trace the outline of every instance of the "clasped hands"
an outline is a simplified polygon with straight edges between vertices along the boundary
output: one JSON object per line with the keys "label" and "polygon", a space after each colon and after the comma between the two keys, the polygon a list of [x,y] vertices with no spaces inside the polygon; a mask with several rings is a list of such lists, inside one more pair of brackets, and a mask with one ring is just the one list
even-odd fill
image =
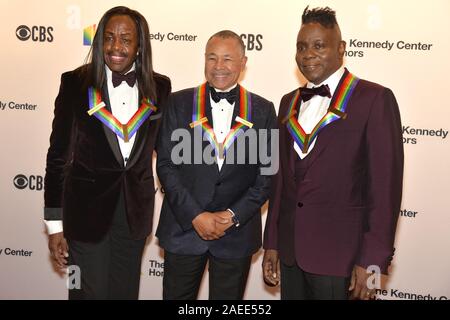
{"label": "clasped hands", "polygon": [[220,238],[225,235],[226,230],[233,225],[231,212],[227,211],[210,212],[206,211],[196,216],[193,220],[192,224],[194,228],[200,237],[204,240],[216,240]]}

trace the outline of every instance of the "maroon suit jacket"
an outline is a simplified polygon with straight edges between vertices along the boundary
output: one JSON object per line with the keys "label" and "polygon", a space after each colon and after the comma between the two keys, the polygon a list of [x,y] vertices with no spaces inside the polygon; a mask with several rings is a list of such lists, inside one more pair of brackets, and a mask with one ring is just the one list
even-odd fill
{"label": "maroon suit jacket", "polygon": [[[44,194],[46,220],[63,220],[64,235],[67,239],[82,241],[100,241],[109,229],[120,192],[123,191],[128,222],[132,238],[143,239],[151,232],[155,192],[152,168],[152,157],[162,112],[161,108],[171,91],[171,86],[169,78],[155,73],[158,111],[150,116],[137,131],[135,141],[127,165],[125,166],[116,135],[95,117],[86,114],[89,107],[88,93],[81,69],[62,74],[60,90],[55,102],[55,113],[47,158]],[[104,87],[102,94],[107,109],[111,111],[107,89]]]}
{"label": "maroon suit jacket", "polygon": [[[278,174],[274,176],[264,237],[264,249],[277,249],[282,262],[289,265],[296,263],[305,271],[317,274],[341,276],[349,276],[355,264],[365,267],[377,264],[385,274],[393,254],[393,244],[401,200],[403,171],[403,148],[400,116],[397,103],[391,90],[361,79],[354,90],[347,107],[347,118],[335,121],[324,128],[319,134],[315,145],[308,157],[308,166],[302,179],[296,178],[295,165],[299,158],[293,147],[294,141],[286,127],[281,121],[285,116],[295,91],[289,93],[282,98],[280,106],[278,120],[280,144],[280,167]],[[347,75],[347,70],[341,80]]]}

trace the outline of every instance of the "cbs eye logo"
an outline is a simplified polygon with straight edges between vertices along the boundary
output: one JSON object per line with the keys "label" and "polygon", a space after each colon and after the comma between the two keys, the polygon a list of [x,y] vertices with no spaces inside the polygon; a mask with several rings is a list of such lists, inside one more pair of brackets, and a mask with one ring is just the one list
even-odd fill
{"label": "cbs eye logo", "polygon": [[17,27],[16,31],[16,35],[19,40],[25,41],[29,39],[31,35],[31,30],[26,26],[24,25],[20,25],[22,26]]}
{"label": "cbs eye logo", "polygon": [[53,31],[53,27],[36,26],[32,26],[31,28],[25,25],[20,25],[16,30],[16,35],[19,40],[24,41],[25,41],[31,38],[32,41],[37,42],[52,42],[54,38],[52,33]]}
{"label": "cbs eye logo", "polygon": [[17,189],[22,190],[27,188],[31,190],[35,190],[38,191],[42,190],[43,186],[43,177],[41,176],[30,175],[28,177],[22,174],[17,174],[13,179],[13,183],[14,185]]}

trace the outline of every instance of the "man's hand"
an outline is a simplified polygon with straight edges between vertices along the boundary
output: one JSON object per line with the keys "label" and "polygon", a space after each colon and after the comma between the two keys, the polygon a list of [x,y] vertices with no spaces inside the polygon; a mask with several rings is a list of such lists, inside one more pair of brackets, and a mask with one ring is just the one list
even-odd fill
{"label": "man's hand", "polygon": [[280,263],[277,250],[269,249],[270,250],[265,250],[262,264],[264,280],[269,284],[275,286],[279,284],[280,280]]}
{"label": "man's hand", "polygon": [[367,282],[368,278],[373,274],[371,272],[367,273],[366,269],[357,265],[355,265],[352,272],[351,280],[349,289],[352,293],[349,299],[356,300],[354,299],[365,300],[369,300],[373,296],[375,292],[375,288],[371,289],[367,288]]}
{"label": "man's hand", "polygon": [[201,238],[205,240],[217,240],[225,234],[224,231],[216,227],[219,224],[226,224],[230,222],[231,218],[224,218],[220,215],[213,213],[205,211],[196,216],[192,222],[194,228]]}
{"label": "man's hand", "polygon": [[48,246],[52,258],[58,268],[62,269],[67,267],[67,263],[68,251],[68,245],[66,240],[64,237],[63,232],[53,234],[49,235],[49,239]]}

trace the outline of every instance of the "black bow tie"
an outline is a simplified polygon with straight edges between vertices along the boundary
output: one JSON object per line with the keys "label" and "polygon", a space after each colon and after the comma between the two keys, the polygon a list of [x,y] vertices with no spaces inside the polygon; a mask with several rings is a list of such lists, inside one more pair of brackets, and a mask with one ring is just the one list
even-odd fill
{"label": "black bow tie", "polygon": [[331,94],[328,85],[321,85],[321,86],[314,88],[301,88],[300,91],[300,95],[304,103],[305,102],[309,100],[314,96],[316,95],[325,96],[331,98]]}
{"label": "black bow tie", "polygon": [[236,90],[234,89],[228,92],[218,92],[212,87],[210,87],[210,91],[212,99],[217,103],[222,99],[226,99],[230,104],[233,104],[236,98]]}
{"label": "black bow tie", "polygon": [[112,75],[112,82],[114,87],[120,86],[119,85],[124,81],[131,87],[133,87],[136,81],[136,72],[134,71],[132,71],[124,75],[117,72],[113,72]]}

